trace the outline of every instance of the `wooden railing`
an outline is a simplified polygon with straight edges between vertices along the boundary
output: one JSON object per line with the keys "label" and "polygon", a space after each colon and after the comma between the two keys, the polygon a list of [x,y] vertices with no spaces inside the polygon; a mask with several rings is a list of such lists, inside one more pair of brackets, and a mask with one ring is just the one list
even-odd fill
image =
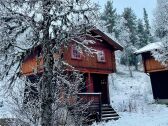
{"label": "wooden railing", "polygon": [[78,94],[80,102],[85,104],[89,104],[88,111],[89,109],[89,112],[93,113],[97,112],[96,113],[98,112],[99,118],[101,121],[102,113],[102,106],[101,93],[80,93]]}

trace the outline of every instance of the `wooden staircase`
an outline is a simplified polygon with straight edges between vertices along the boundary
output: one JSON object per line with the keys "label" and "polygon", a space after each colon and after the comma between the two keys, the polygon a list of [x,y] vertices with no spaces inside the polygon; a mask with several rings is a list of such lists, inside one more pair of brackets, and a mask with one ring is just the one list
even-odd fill
{"label": "wooden staircase", "polygon": [[103,121],[116,120],[120,118],[116,111],[114,110],[110,104],[102,104],[101,95],[101,93],[80,93],[78,94],[79,96],[80,101],[81,99],[80,103],[85,104],[86,104],[90,101],[92,101],[88,108],[86,110],[83,114],[85,114],[82,116],[86,117],[83,122],[83,124],[87,124],[85,125],[91,124],[96,121],[96,122]]}
{"label": "wooden staircase", "polygon": [[102,106],[102,113],[101,120],[104,121],[114,120],[118,120],[120,118],[116,111],[111,107],[111,105],[106,104],[108,105],[104,104]]}

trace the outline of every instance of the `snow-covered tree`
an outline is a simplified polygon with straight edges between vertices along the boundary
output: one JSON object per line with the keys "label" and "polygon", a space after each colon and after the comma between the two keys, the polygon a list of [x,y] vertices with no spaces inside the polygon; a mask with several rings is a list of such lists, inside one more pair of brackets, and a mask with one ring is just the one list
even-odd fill
{"label": "snow-covered tree", "polygon": [[144,29],[144,27],[143,23],[141,19],[138,19],[137,24],[137,28],[138,42],[138,47],[140,48],[145,46],[146,45],[147,45],[145,37],[146,37]]}
{"label": "snow-covered tree", "polygon": [[[123,23],[122,26],[125,30],[120,31],[124,33],[120,34],[120,38],[123,38],[122,35],[126,36],[126,35],[129,37],[125,37],[128,39],[124,40],[125,50],[127,53],[127,59],[126,57],[124,58],[123,56],[123,62],[125,59],[126,63],[127,61],[129,65],[134,65],[137,70],[137,59],[135,55],[133,55],[134,50],[135,51],[138,40],[137,35],[137,28],[136,17],[131,8],[125,8],[123,13],[122,15],[123,19]],[[122,39],[119,41],[123,41]]]}
{"label": "snow-covered tree", "polygon": [[155,32],[156,36],[160,38],[165,38],[163,37],[167,36],[168,32],[168,14],[167,16],[168,10],[168,1],[166,0],[157,0],[157,5],[154,15],[155,18],[154,22]]}
{"label": "snow-covered tree", "polygon": [[168,44],[168,14],[167,16],[168,10],[168,1],[166,0],[157,0],[157,5],[154,16],[155,16],[154,24],[155,28],[155,35],[159,38],[162,43],[160,47],[161,48],[153,52],[153,57],[154,55],[155,59],[161,62],[165,65],[167,65],[168,59],[168,50],[167,52]]}
{"label": "snow-covered tree", "polygon": [[168,36],[164,37],[161,41],[162,41],[162,45],[161,43],[159,49],[152,51],[152,55],[153,55],[155,59],[162,63],[164,66],[168,67]]}
{"label": "snow-covered tree", "polygon": [[131,8],[125,8],[123,14],[123,18],[125,19],[125,23],[124,24],[128,29],[130,33],[130,37],[129,35],[130,39],[130,43],[133,45],[135,45],[137,41],[136,30],[137,30],[136,25],[136,16]]}
{"label": "snow-covered tree", "polygon": [[151,42],[152,38],[151,34],[148,34],[147,30],[146,32],[146,27],[144,23],[143,25],[143,21],[140,19],[138,19],[137,22],[137,31],[138,41],[136,45],[136,46],[138,49],[143,47],[147,45],[147,44]]}
{"label": "snow-covered tree", "polygon": [[149,22],[148,15],[146,9],[144,8],[143,10],[144,14],[143,12],[144,26],[144,36],[145,34],[144,39],[144,44],[147,45],[147,44],[152,42],[152,36],[150,31],[151,29]]}
{"label": "snow-covered tree", "polygon": [[[45,126],[50,126],[55,124],[52,120],[56,121],[54,117],[54,113],[60,102],[58,97],[61,90],[60,87],[65,87],[67,84],[67,89],[71,89],[70,87],[72,87],[74,82],[70,82],[67,76],[62,76],[66,74],[65,73],[66,64],[61,57],[57,59],[54,59],[53,54],[55,53],[59,53],[61,48],[69,46],[69,40],[80,36],[88,32],[92,25],[92,19],[95,20],[96,18],[95,11],[97,10],[97,6],[93,4],[88,0],[0,0],[0,53],[0,61],[3,69],[1,69],[1,79],[4,79],[4,77],[9,80],[7,85],[10,90],[14,85],[14,83],[20,75],[20,67],[23,60],[25,56],[30,54],[33,50],[33,49],[39,45],[42,47],[43,59],[43,65],[44,71],[42,75],[39,79],[37,83],[38,97],[38,106],[35,107],[39,109],[39,121],[38,125]],[[86,47],[88,43],[83,43],[84,38],[80,38],[81,41],[75,41],[77,45],[81,48],[85,48],[85,52],[90,50]],[[79,76],[73,75],[79,79],[80,81]],[[72,92],[75,94],[76,90]],[[75,86],[73,89],[76,89]]]}
{"label": "snow-covered tree", "polygon": [[129,36],[130,34],[128,28],[123,24],[127,21],[121,16],[119,18],[118,16],[117,28],[119,32],[118,40],[124,48],[123,52],[121,52],[120,63],[128,66],[130,71],[130,76],[132,76],[132,71],[130,67],[131,66],[129,60],[130,62],[131,55],[134,53],[130,53],[134,51],[131,49],[133,49],[131,45],[128,45],[128,44],[130,40]]}
{"label": "snow-covered tree", "polygon": [[107,30],[108,33],[112,33],[115,34],[115,30],[116,20],[117,13],[116,15],[116,9],[114,9],[112,0],[111,0],[107,1],[107,2],[104,8],[104,11],[101,18],[105,21],[105,23]]}

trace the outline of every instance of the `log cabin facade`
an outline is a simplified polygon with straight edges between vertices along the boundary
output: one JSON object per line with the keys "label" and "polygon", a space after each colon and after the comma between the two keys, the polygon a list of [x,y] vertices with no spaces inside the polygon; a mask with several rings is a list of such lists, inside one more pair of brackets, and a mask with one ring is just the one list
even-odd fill
{"label": "log cabin facade", "polygon": [[168,104],[168,68],[163,65],[152,56],[152,52],[151,51],[161,48],[160,47],[161,42],[155,42],[157,43],[152,43],[146,46],[135,52],[137,55],[140,54],[141,54],[143,62],[144,70],[144,72],[149,74],[151,81],[152,88],[153,94],[153,98],[154,98],[156,102],[160,103],[164,103]]}
{"label": "log cabin facade", "polygon": [[[107,35],[98,29],[92,29],[94,30],[90,31],[91,36],[87,36],[87,39],[92,40],[96,43],[88,45],[90,47],[98,51],[92,55],[87,55],[85,52],[81,53],[76,49],[76,47],[72,42],[68,48],[64,49],[63,48],[63,52],[62,56],[65,61],[66,62],[72,66],[77,70],[84,74],[85,82],[85,88],[84,92],[79,93],[80,98],[81,97],[87,97],[87,99],[99,99],[95,102],[99,102],[99,107],[103,105],[110,105],[109,89],[108,84],[108,75],[115,72],[116,71],[115,56],[115,51],[117,50],[121,50],[124,48],[123,47],[113,40]],[[21,67],[21,73],[26,76],[29,77],[37,73],[39,74],[43,72],[43,62],[42,57],[39,53],[38,51],[40,47],[37,47],[31,55],[27,56],[24,60]],[[54,55],[55,59],[59,55]],[[99,114],[102,112],[99,108]],[[68,68],[67,71],[69,70]]]}

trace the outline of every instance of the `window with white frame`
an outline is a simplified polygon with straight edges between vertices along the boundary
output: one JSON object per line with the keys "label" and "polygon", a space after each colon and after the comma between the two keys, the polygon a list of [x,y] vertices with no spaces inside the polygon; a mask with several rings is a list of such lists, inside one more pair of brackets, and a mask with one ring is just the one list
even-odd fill
{"label": "window with white frame", "polygon": [[105,62],[105,55],[104,51],[97,51],[97,61],[100,62]]}
{"label": "window with white frame", "polygon": [[74,59],[81,59],[81,54],[78,49],[74,46],[72,46],[71,51],[71,58]]}

